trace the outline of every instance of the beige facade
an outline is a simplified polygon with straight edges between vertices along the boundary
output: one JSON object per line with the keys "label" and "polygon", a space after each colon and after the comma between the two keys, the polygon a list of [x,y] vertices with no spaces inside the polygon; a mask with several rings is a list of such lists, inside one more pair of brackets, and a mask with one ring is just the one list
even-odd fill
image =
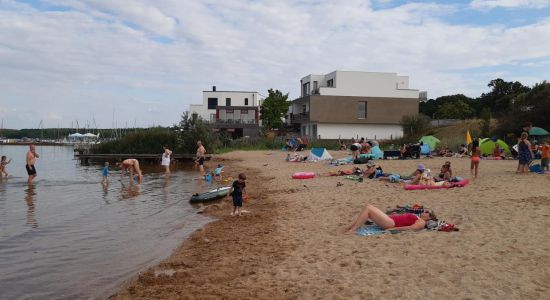
{"label": "beige facade", "polygon": [[[309,103],[309,121],[313,123],[330,123],[353,124],[399,124],[403,116],[417,114],[419,110],[419,103],[418,98],[391,98],[367,97],[330,96],[309,96],[309,101],[304,100]],[[365,117],[358,116],[360,102],[364,102],[366,106],[366,113]]]}

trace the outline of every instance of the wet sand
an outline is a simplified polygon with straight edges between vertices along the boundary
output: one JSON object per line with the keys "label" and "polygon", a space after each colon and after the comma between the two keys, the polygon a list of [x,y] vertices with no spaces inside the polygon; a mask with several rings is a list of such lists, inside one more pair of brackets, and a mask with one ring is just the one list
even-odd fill
{"label": "wet sand", "polygon": [[[550,176],[533,174],[522,176],[514,174],[517,161],[481,161],[480,178],[465,188],[425,191],[405,191],[400,185],[369,180],[359,183],[339,177],[320,177],[309,180],[292,180],[289,175],[298,171],[313,171],[319,173],[340,169],[350,169],[352,165],[332,167],[325,163],[284,163],[285,153],[276,151],[234,152],[216,158],[224,161],[226,174],[235,177],[240,171],[248,174],[247,188],[252,199],[243,208],[251,212],[240,217],[230,217],[231,202],[225,201],[209,206],[206,212],[220,219],[193,233],[170,257],[157,266],[139,274],[136,279],[123,286],[113,299],[223,298],[228,299],[307,299],[314,298],[347,299],[383,299],[401,297],[409,299],[541,299],[546,297],[550,287],[550,274],[546,266],[550,265],[550,198],[548,192]],[[439,218],[457,225],[461,231],[453,233],[426,231],[367,237],[345,235],[341,232],[367,201],[383,209],[410,203],[421,203],[435,210]],[[410,173],[420,161],[436,172],[445,160],[451,160],[454,174],[469,178],[469,159],[437,159],[379,161],[386,172]],[[343,152],[330,152],[336,159],[347,155]]]}

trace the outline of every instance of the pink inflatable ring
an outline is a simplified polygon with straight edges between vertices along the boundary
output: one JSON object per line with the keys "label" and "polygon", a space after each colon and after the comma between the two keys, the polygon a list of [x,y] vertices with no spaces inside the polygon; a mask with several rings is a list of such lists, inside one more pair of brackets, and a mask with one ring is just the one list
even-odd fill
{"label": "pink inflatable ring", "polygon": [[316,177],[314,172],[296,172],[298,173],[294,173],[292,176],[293,179],[308,179]]}

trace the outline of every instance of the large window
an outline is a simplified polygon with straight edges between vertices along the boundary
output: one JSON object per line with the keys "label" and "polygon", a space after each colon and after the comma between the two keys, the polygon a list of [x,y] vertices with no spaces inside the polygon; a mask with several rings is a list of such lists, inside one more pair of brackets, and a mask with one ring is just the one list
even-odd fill
{"label": "large window", "polygon": [[226,98],[226,106],[231,106],[231,98]]}
{"label": "large window", "polygon": [[327,81],[327,86],[330,87],[334,87],[334,81],[335,80],[331,79]]}
{"label": "large window", "polygon": [[302,96],[306,96],[309,95],[310,85],[310,83],[308,82],[302,85]]}
{"label": "large window", "polygon": [[218,98],[208,98],[208,109],[216,109],[216,108],[218,105]]}
{"label": "large window", "polygon": [[366,119],[367,117],[367,101],[360,101],[362,102],[358,102],[357,114],[357,118],[360,119]]}
{"label": "large window", "polygon": [[244,98],[244,105],[246,106],[250,105],[248,103],[248,98]]}

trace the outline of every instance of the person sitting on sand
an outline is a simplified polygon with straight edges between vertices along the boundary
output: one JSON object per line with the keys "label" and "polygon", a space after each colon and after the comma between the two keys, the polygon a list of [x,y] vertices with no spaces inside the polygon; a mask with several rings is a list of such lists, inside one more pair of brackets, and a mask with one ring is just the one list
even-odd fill
{"label": "person sitting on sand", "polygon": [[504,159],[505,157],[504,153],[503,152],[498,143],[496,143],[494,148],[493,151],[492,156],[495,158],[499,158]]}
{"label": "person sitting on sand", "polygon": [[347,147],[344,141],[342,140],[341,139],[339,149],[340,151],[344,151],[347,150]]}
{"label": "person sitting on sand", "polygon": [[405,159],[405,154],[407,150],[407,144],[403,144],[399,149],[400,153],[400,157],[401,159]]}
{"label": "person sitting on sand", "polygon": [[455,154],[456,157],[463,157],[467,155],[468,155],[468,149],[466,145],[465,144],[461,144],[460,148],[458,152],[458,153]]}
{"label": "person sitting on sand", "polygon": [[369,220],[386,230],[420,230],[425,228],[427,221],[437,219],[433,211],[425,210],[418,216],[412,213],[398,214],[394,214],[388,215],[376,207],[370,204],[367,204],[352,223],[346,229],[346,234],[353,234],[357,229],[365,224]]}
{"label": "person sitting on sand", "polygon": [[369,178],[369,179],[373,179],[375,178],[388,176],[391,174],[384,174],[382,169],[381,167],[376,165],[373,161],[368,161],[366,165],[367,167],[367,169],[363,172],[363,176]]}
{"label": "person sitting on sand", "polygon": [[410,180],[410,182],[409,183],[414,185],[415,184],[420,184],[420,179],[421,181],[422,176],[426,169],[424,164],[420,164],[416,167],[418,168],[409,176]]}
{"label": "person sitting on sand", "polygon": [[451,162],[450,161],[446,161],[444,165],[443,164],[438,175],[437,179],[441,181],[448,181],[452,178],[453,174],[452,176]]}
{"label": "person sitting on sand", "polygon": [[137,179],[139,184],[143,183],[142,182],[142,173],[140,169],[139,161],[136,159],[128,159],[124,160],[119,164],[121,168],[121,177],[125,175],[124,174],[128,172],[130,176],[130,182],[132,183],[134,179],[134,172],[137,176]]}
{"label": "person sitting on sand", "polygon": [[353,160],[354,160],[358,159],[360,154],[361,148],[362,147],[360,143],[353,143],[350,148],[351,152],[352,150],[352,154]]}
{"label": "person sitting on sand", "polygon": [[292,143],[291,145],[290,139],[287,138],[285,142],[285,144],[284,149],[288,151],[291,151],[293,148]]}

